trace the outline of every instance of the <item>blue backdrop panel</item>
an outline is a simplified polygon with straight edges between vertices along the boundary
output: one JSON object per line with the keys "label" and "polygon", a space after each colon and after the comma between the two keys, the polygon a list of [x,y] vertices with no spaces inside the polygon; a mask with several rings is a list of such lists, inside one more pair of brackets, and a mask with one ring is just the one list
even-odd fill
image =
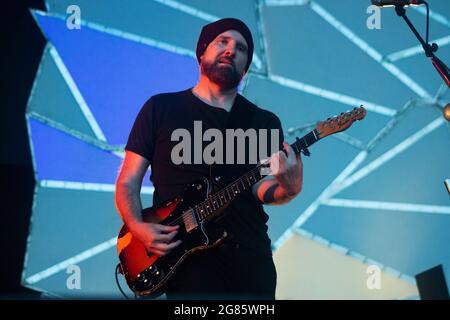
{"label": "blue backdrop panel", "polygon": [[[301,137],[309,131],[298,132],[290,138],[287,134],[289,128],[296,128],[308,124],[326,120],[329,117],[351,110],[355,107],[359,107],[359,104],[352,106],[318,96],[313,95],[283,86],[270,80],[255,76],[250,76],[249,83],[245,90],[245,95],[256,104],[273,112],[280,118],[283,128],[286,140],[292,139],[296,136]],[[384,127],[391,117],[368,110],[367,114],[363,121],[354,123],[345,133],[363,142],[368,143],[376,134],[380,130]],[[332,136],[326,139],[337,139]]]}
{"label": "blue backdrop panel", "polygon": [[[264,12],[264,20],[270,31],[267,36],[271,70],[275,74],[323,88],[383,105],[393,109],[400,109],[406,100],[418,96],[414,92],[348,39],[307,6],[299,6],[287,11],[284,7],[267,8]],[[286,30],[299,30],[299,32],[286,32]],[[366,29],[366,25],[362,24],[359,29]],[[319,32],[313,32],[309,30],[316,30]]]}
{"label": "blue backdrop panel", "polygon": [[[336,198],[357,199],[376,201],[401,202],[405,203],[448,206],[449,202],[449,197],[443,183],[444,179],[448,174],[448,165],[450,157],[450,148],[447,147],[449,136],[448,130],[443,125],[429,134],[416,143],[410,148],[400,153],[377,169],[373,171],[368,175],[337,195]],[[434,221],[435,215],[430,214],[428,224],[439,223],[439,221]],[[409,230],[408,232],[415,233],[419,233],[422,226],[417,224],[417,230]],[[450,225],[450,220],[447,215],[447,219]]]}
{"label": "blue backdrop panel", "polygon": [[[424,128],[435,120],[441,117],[442,112],[436,108],[420,105],[410,107],[403,115],[399,117],[395,126],[381,139],[377,142],[365,160],[360,165],[365,166],[371,162],[416,134],[420,130]],[[446,145],[450,138],[450,131],[443,129],[439,135],[431,134],[432,139],[427,135],[422,138],[429,145],[430,149],[424,150],[420,152],[416,151],[412,151],[415,155],[409,158],[407,162],[420,168],[424,165],[422,158],[428,154],[435,154],[435,152],[430,153],[431,148]],[[448,160],[450,155],[450,148],[441,148],[440,150],[436,150],[436,152]],[[410,149],[415,150],[417,145],[411,144]],[[439,168],[444,171],[445,167]],[[443,124],[441,128],[446,128]],[[380,170],[384,170],[383,166]],[[401,163],[396,164],[401,166]]]}
{"label": "blue backdrop panel", "polygon": [[82,19],[91,22],[117,29],[148,38],[162,41],[194,52],[197,40],[202,27],[216,17],[236,17],[246,22],[254,36],[255,53],[261,58],[263,65],[265,64],[260,48],[257,23],[256,6],[258,2],[254,0],[230,0],[226,1],[220,0],[157,1],[153,0],[133,0],[132,5],[124,5],[123,0],[76,0],[46,0],[48,12],[55,12],[65,15],[68,6],[75,4],[79,6]]}
{"label": "blue backdrop panel", "polygon": [[39,180],[61,180],[83,182],[114,184],[120,164],[122,159],[106,151],[97,148],[68,134],[53,128],[33,119],[29,119],[37,174]]}
{"label": "blue backdrop panel", "polygon": [[80,30],[69,30],[66,26],[66,21],[58,18],[36,15],[40,25],[50,42],[54,45],[104,133],[109,143],[114,144],[124,144],[135,117],[145,101],[151,96],[158,93],[182,90],[194,85],[198,75],[197,61],[192,57],[180,55],[144,45],[84,27]]}
{"label": "blue backdrop panel", "polygon": [[70,129],[75,130],[90,137],[95,139],[96,137],[74,96],[68,86],[50,53],[50,46],[47,46],[43,57],[40,66],[35,82],[32,93],[29,100],[27,111],[36,113],[59,123]]}
{"label": "blue backdrop panel", "polygon": [[46,188],[39,188],[33,216],[31,239],[28,249],[28,260],[26,268],[27,277],[50,267],[110,239],[117,235],[121,224],[121,220],[114,206],[113,192],[107,192],[80,190],[70,190]]}

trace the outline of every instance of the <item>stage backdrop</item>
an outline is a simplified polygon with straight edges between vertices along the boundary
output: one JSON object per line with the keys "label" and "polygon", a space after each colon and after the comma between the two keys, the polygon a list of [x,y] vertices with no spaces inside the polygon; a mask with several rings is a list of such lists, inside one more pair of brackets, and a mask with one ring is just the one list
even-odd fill
{"label": "stage backdrop", "polygon": [[[197,0],[135,0],[126,2],[117,0],[46,0],[47,12],[30,11],[48,41],[30,96],[26,113],[34,162],[36,185],[31,225],[22,281],[24,285],[52,295],[67,297],[120,297],[114,278],[114,269],[118,261],[115,245],[121,221],[114,205],[114,185],[129,131],[140,108],[149,97],[157,93],[183,90],[194,85],[198,78],[195,45],[202,26],[223,16],[243,19],[252,31],[255,43],[253,64],[241,88],[242,94],[260,106],[277,114],[281,119],[287,142],[310,131],[317,122],[363,104],[368,112],[366,118],[343,133],[328,138],[311,147],[311,158],[304,157],[304,185],[302,194],[287,205],[265,207],[270,216],[269,227],[279,275],[278,298],[418,298],[413,275],[442,263],[448,279],[450,274],[450,197],[442,182],[450,176],[450,129],[442,114],[442,106],[450,100],[449,91],[426,57],[413,34],[392,8],[381,10],[378,28],[370,29],[370,1],[352,0],[347,2],[324,0],[305,1]],[[430,39],[441,45],[437,55],[450,64],[450,4],[446,1],[430,0]],[[408,8],[407,13],[420,32],[425,33],[425,8]],[[143,206],[151,206],[153,189],[147,174],[142,191]],[[369,284],[378,269],[383,276],[378,289]]]}

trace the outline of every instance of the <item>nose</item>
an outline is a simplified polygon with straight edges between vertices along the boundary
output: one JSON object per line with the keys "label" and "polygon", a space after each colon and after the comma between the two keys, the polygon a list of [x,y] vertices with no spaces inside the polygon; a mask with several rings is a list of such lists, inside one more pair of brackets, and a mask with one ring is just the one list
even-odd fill
{"label": "nose", "polygon": [[234,58],[236,53],[236,45],[231,43],[230,43],[227,47],[225,51],[225,55]]}

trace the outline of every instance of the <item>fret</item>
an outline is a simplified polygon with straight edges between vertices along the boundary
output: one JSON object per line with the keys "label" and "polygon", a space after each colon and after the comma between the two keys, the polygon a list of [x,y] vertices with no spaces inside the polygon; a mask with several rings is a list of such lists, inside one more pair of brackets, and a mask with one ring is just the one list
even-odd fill
{"label": "fret", "polygon": [[225,205],[224,204],[224,202],[222,202],[223,198],[222,192],[218,192],[217,194],[217,198],[220,205],[221,206]]}
{"label": "fret", "polygon": [[232,200],[232,196],[230,194],[229,186],[227,186],[225,190],[226,190],[226,191],[228,195],[229,199],[230,202]]}
{"label": "fret", "polygon": [[200,215],[202,218],[203,220],[206,216],[206,211],[204,205],[203,207],[203,202],[199,204],[200,210]]}
{"label": "fret", "polygon": [[209,198],[205,201],[207,201],[209,206],[211,210],[211,214],[215,209],[214,206],[210,198]]}
{"label": "fret", "polygon": [[217,210],[219,207],[219,205],[216,199],[214,198],[216,197],[212,197],[211,199],[213,206],[214,210]]}
{"label": "fret", "polygon": [[243,187],[243,191],[247,189],[247,188],[244,183],[244,181],[242,178],[238,180],[241,182],[241,183]]}
{"label": "fret", "polygon": [[224,204],[228,203],[227,202],[227,199],[225,190],[223,188],[220,192],[220,196],[222,199]]}
{"label": "fret", "polygon": [[306,136],[304,136],[303,139],[302,139],[306,147],[308,147],[309,146],[307,140],[306,141]]}
{"label": "fret", "polygon": [[232,186],[233,197],[237,196],[235,195],[238,194],[238,189],[236,184],[234,183],[230,186]]}
{"label": "fret", "polygon": [[252,170],[251,175],[251,177],[255,180],[253,181],[257,181],[255,174],[255,170]]}
{"label": "fret", "polygon": [[204,209],[202,209],[202,203],[199,204],[195,207],[197,207],[196,211],[200,219],[204,219]]}
{"label": "fret", "polygon": [[210,207],[209,202],[207,199],[205,202],[204,200],[205,206],[205,210],[207,214],[211,214],[212,212],[211,208]]}
{"label": "fret", "polygon": [[247,175],[246,173],[244,177],[246,178],[248,185],[249,188],[252,184],[249,179],[248,173]]}
{"label": "fret", "polygon": [[225,205],[227,202],[228,202],[225,191],[224,189],[222,192],[221,190],[221,195],[224,202]]}

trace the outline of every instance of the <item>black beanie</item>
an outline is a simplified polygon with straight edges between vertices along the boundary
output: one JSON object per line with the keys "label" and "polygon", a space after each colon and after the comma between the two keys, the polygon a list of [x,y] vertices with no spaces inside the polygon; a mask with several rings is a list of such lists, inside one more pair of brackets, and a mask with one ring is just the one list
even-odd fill
{"label": "black beanie", "polygon": [[197,43],[196,52],[197,59],[200,64],[200,58],[206,49],[209,44],[220,34],[226,31],[231,30],[235,30],[239,32],[245,39],[248,45],[248,49],[247,53],[248,57],[247,64],[245,70],[248,70],[252,60],[253,52],[254,48],[253,41],[251,33],[249,29],[245,23],[238,19],[232,18],[224,18],[206,25],[202,29]]}

